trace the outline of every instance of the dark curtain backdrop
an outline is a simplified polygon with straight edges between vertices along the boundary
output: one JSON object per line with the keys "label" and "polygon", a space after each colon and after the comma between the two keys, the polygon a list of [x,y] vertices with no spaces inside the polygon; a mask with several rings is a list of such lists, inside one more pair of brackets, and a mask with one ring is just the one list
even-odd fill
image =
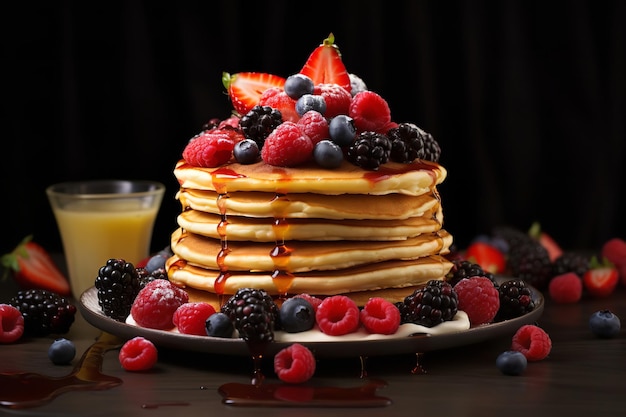
{"label": "dark curtain backdrop", "polygon": [[230,109],[220,78],[222,72],[259,71],[287,76],[299,70],[311,51],[333,31],[349,71],[362,77],[370,87],[388,100],[395,121],[412,121],[433,134],[443,148],[441,162],[450,173],[441,189],[446,227],[463,247],[476,234],[489,232],[494,225],[506,224],[525,229],[536,220],[567,248],[595,248],[612,236],[626,237],[625,185],[626,47],[626,1],[363,1],[307,2],[298,7],[291,1],[243,1],[161,2],[147,1],[78,1],[4,2],[2,8],[2,180],[4,221],[0,222],[2,253],[11,249],[24,235],[31,234],[52,251],[61,251],[60,239],[43,189],[57,181],[93,178],[136,178],[161,180],[168,188],[154,234],[154,250],[167,246],[180,205],[173,199],[178,186],[171,172],[186,143],[210,117],[228,117]]}

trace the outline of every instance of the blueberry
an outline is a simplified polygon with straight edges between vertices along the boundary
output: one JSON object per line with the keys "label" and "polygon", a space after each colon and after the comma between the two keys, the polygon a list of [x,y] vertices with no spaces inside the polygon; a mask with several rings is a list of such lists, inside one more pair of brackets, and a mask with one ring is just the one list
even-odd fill
{"label": "blueberry", "polygon": [[326,111],[326,104],[325,100],[322,96],[318,95],[309,94],[305,94],[299,98],[296,102],[295,108],[297,113],[302,116],[307,112],[311,110],[317,111],[323,115]]}
{"label": "blueberry", "polygon": [[313,151],[314,161],[321,167],[327,169],[333,169],[340,166],[344,158],[341,148],[335,143],[330,140],[325,139],[316,144]]}
{"label": "blueberry", "polygon": [[169,256],[165,256],[165,254],[160,252],[152,256],[151,256],[146,264],[145,268],[148,273],[151,273],[158,269],[165,269],[165,263]]}
{"label": "blueberry", "polygon": [[313,94],[314,90],[314,83],[311,78],[303,74],[298,73],[290,76],[285,80],[284,89],[285,93],[292,99],[296,100],[305,94]]}
{"label": "blueberry", "polygon": [[281,328],[288,333],[296,333],[305,331],[311,329],[315,323],[315,312],[310,302],[303,298],[297,297],[293,297],[284,301],[284,302],[280,308],[280,318]]}
{"label": "blueberry", "polygon": [[252,164],[258,160],[259,152],[259,148],[257,144],[254,140],[250,139],[244,139],[236,144],[233,150],[234,158],[241,164]]}
{"label": "blueberry", "polygon": [[619,317],[609,310],[601,310],[594,313],[590,316],[589,323],[590,328],[593,334],[602,338],[611,338],[615,336],[620,332],[621,324]]}
{"label": "blueberry", "polygon": [[206,331],[208,336],[226,338],[231,338],[233,334],[234,330],[234,326],[232,322],[227,315],[221,312],[216,312],[207,318],[205,325]]}
{"label": "blueberry", "polygon": [[346,115],[337,115],[329,122],[329,135],[331,139],[341,147],[350,145],[354,140],[356,136],[356,128],[353,119]]}
{"label": "blueberry", "polygon": [[521,352],[512,350],[503,352],[497,357],[496,362],[496,366],[503,374],[508,375],[519,375],[523,373],[527,366],[527,359]]}
{"label": "blueberry", "polygon": [[48,350],[48,356],[51,361],[56,365],[62,365],[69,364],[74,358],[76,354],[76,350],[75,346],[73,342],[64,338],[60,338],[55,340],[50,346]]}

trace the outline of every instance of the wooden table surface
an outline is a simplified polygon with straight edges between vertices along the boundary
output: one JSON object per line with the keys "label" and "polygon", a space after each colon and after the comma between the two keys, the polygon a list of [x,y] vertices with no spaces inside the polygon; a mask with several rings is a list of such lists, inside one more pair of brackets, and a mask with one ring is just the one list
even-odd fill
{"label": "wooden table surface", "polygon": [[[373,380],[385,385],[375,389],[373,395],[389,399],[390,404],[378,407],[244,407],[223,404],[218,388],[226,383],[249,384],[253,368],[251,358],[236,356],[224,356],[160,348],[158,364],[148,372],[133,373],[122,370],[117,358],[118,350],[111,350],[104,354],[101,373],[122,379],[120,385],[104,390],[69,391],[40,406],[16,409],[0,407],[0,414],[38,416],[170,416],[174,415],[197,416],[223,415],[290,416],[340,415],[345,416],[393,415],[422,416],[523,416],[527,417],[556,416],[617,416],[626,414],[626,329],[613,339],[599,339],[590,332],[588,322],[590,315],[599,309],[610,309],[626,321],[626,289],[620,289],[606,299],[586,299],[574,305],[556,305],[546,297],[546,307],[537,324],[548,332],[554,344],[550,356],[542,361],[529,363],[525,373],[519,376],[504,376],[495,366],[496,356],[510,347],[512,334],[472,345],[425,353],[420,362],[427,373],[417,374],[411,372],[417,362],[414,354],[368,358],[364,367],[368,378],[362,377],[362,361],[357,357],[318,359],[317,371],[306,387],[367,390]],[[56,336],[24,339],[14,344],[0,345],[0,374],[25,371],[60,377],[70,373],[84,351],[90,347],[100,333],[77,313],[76,321],[68,334],[62,336],[75,342],[78,354],[70,366],[54,366],[47,356],[47,349]],[[279,384],[271,368],[271,359],[265,357],[262,369],[268,384]],[[0,284],[0,302],[5,302],[13,288]]]}

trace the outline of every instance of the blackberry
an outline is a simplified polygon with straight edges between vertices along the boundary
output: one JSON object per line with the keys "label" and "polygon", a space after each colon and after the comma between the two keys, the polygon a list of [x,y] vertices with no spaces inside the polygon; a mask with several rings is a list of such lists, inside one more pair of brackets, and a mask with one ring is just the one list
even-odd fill
{"label": "blackberry", "polygon": [[401,315],[401,319],[402,323],[413,323],[422,325],[428,327],[433,327],[445,321],[451,320],[456,314],[458,310],[458,298],[456,293],[451,285],[445,281],[439,280],[430,280],[424,287],[417,289],[410,295],[405,298],[403,303],[398,305]]}
{"label": "blackberry", "polygon": [[140,286],[139,275],[133,264],[121,259],[110,258],[99,270],[95,280],[95,284],[99,305],[103,313],[108,317],[121,322],[125,321],[130,312],[133,303],[139,291]]}
{"label": "blackberry", "polygon": [[261,343],[271,343],[274,339],[274,326],[278,312],[278,308],[269,294],[261,289],[245,288],[241,288],[222,306],[221,312],[227,315],[233,323],[235,328],[241,337],[248,342]]}
{"label": "blackberry", "polygon": [[52,334],[64,334],[68,332],[75,319],[76,307],[66,298],[56,293],[42,289],[20,290],[8,303],[20,311],[24,319],[24,334],[37,337]]}
{"label": "blackberry", "polygon": [[561,275],[572,271],[582,278],[583,276],[589,269],[591,257],[590,256],[579,252],[569,251],[565,251],[562,255],[555,259],[552,265],[552,275],[555,276]]}
{"label": "blackberry", "polygon": [[138,268],[136,269],[138,277],[138,281],[139,285],[138,292],[145,287],[148,283],[153,281],[157,279],[161,279],[168,280],[169,278],[167,273],[164,267],[160,267],[149,273],[148,268]]}
{"label": "blackberry", "polygon": [[500,302],[500,307],[496,316],[495,321],[499,321],[519,317],[530,312],[535,309],[535,304],[532,298],[532,293],[523,280],[513,279],[514,280],[509,280],[501,284],[498,289]]}
{"label": "blackberry", "polygon": [[245,137],[254,141],[258,146],[259,150],[261,150],[268,135],[279,125],[283,122],[282,115],[280,111],[271,107],[256,105],[245,115],[240,119],[239,124],[242,131]]}
{"label": "blackberry", "polygon": [[423,159],[434,162],[438,162],[441,155],[441,149],[438,143],[430,133],[425,132],[424,141],[424,155]]}
{"label": "blackberry", "polygon": [[478,276],[489,278],[493,283],[496,288],[498,285],[493,274],[484,270],[480,265],[464,259],[455,258],[450,261],[454,264],[446,276],[446,281],[454,287],[457,283],[463,279]]}
{"label": "blackberry", "polygon": [[387,136],[373,132],[367,131],[359,134],[354,141],[348,148],[347,153],[347,159],[353,164],[367,170],[377,170],[383,164],[389,161],[391,149],[391,142]]}
{"label": "blackberry", "polygon": [[391,142],[391,146],[390,159],[396,162],[405,163],[409,163],[417,159],[423,159],[425,154],[424,151],[424,136],[421,134],[424,132],[415,125],[411,123],[403,123],[398,125],[398,127],[390,129],[387,134]]}

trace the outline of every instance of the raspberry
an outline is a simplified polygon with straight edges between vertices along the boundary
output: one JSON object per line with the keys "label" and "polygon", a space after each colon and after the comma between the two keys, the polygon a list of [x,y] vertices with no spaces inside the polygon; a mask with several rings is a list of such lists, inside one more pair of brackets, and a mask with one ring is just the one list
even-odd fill
{"label": "raspberry", "polygon": [[306,293],[303,293],[293,296],[306,299],[310,303],[316,313],[318,306],[322,303],[322,299],[311,295]]}
{"label": "raspberry", "polygon": [[497,289],[489,278],[477,276],[464,279],[458,282],[454,287],[458,297],[458,309],[466,312],[472,325],[478,325],[492,322],[498,312],[500,305],[499,293]]}
{"label": "raspberry", "polygon": [[297,123],[303,133],[309,137],[314,145],[324,139],[329,139],[329,125],[327,119],[323,115],[316,111],[307,111]]}
{"label": "raspberry", "polygon": [[604,243],[601,253],[603,257],[609,260],[610,262],[619,267],[620,266],[626,264],[626,241],[620,238],[612,238]]}
{"label": "raspberry", "polygon": [[308,381],[314,374],[316,367],[315,357],[311,351],[306,347],[298,343],[294,343],[278,352],[274,357],[274,370],[280,380],[284,382],[296,384]]}
{"label": "raspberry", "polygon": [[296,123],[290,122],[284,122],[273,131],[266,139],[261,154],[263,161],[270,165],[287,167],[292,166],[296,166],[305,162],[311,157],[313,149],[313,144],[310,138],[302,132]]}
{"label": "raspberry", "polygon": [[348,297],[343,295],[336,295],[325,298],[318,307],[316,313],[316,320],[319,327],[322,332],[329,335],[336,336],[351,333],[357,330],[359,326],[360,312],[358,307],[354,301]]}
{"label": "raspberry", "polygon": [[174,328],[173,317],[176,310],[183,304],[188,302],[189,298],[186,292],[167,280],[157,279],[147,284],[138,294],[131,308],[131,314],[136,323],[142,327],[164,330],[168,330]]}
{"label": "raspberry", "polygon": [[389,124],[391,120],[390,109],[387,102],[379,95],[371,91],[364,91],[355,95],[349,109],[348,115],[354,119],[354,123],[358,132],[371,131],[384,134],[389,130]]}
{"label": "raspberry", "polygon": [[182,155],[184,160],[191,165],[201,167],[216,167],[229,161],[232,156],[233,149],[236,142],[231,136],[231,134],[221,130],[212,130],[203,132],[193,137],[185,147]]}
{"label": "raspberry", "polygon": [[22,313],[14,306],[7,304],[0,304],[0,343],[11,343],[20,339],[24,332],[24,319]]}
{"label": "raspberry", "polygon": [[575,272],[568,272],[555,277],[549,282],[548,287],[549,294],[552,300],[558,303],[576,303],[582,298],[583,286],[581,278]]}
{"label": "raspberry", "polygon": [[273,87],[264,91],[259,100],[258,105],[271,107],[281,112],[283,121],[297,122],[300,117],[295,109],[296,101],[287,95],[281,87]]}
{"label": "raspberry", "polygon": [[396,332],[400,324],[401,317],[399,309],[391,302],[383,298],[377,297],[373,297],[367,301],[360,313],[360,320],[366,330],[370,333],[390,335]]}
{"label": "raspberry", "polygon": [[125,342],[123,346],[121,347],[118,358],[120,363],[125,370],[130,371],[143,371],[151,369],[155,364],[157,362],[158,354],[156,347],[151,341],[139,336]]}
{"label": "raspberry", "polygon": [[522,353],[526,357],[528,361],[538,361],[547,357],[551,351],[552,343],[550,337],[544,330],[537,326],[533,325],[524,325],[517,330],[512,339],[512,345],[511,349]]}
{"label": "raspberry", "polygon": [[174,313],[172,320],[180,333],[193,335],[206,336],[206,319],[216,312],[215,308],[210,304],[203,302],[187,302],[178,307]]}
{"label": "raspberry", "polygon": [[342,87],[336,84],[318,84],[314,89],[314,95],[321,95],[324,99],[326,103],[326,111],[323,115],[329,119],[341,114],[348,114],[351,102],[352,102],[352,95]]}

